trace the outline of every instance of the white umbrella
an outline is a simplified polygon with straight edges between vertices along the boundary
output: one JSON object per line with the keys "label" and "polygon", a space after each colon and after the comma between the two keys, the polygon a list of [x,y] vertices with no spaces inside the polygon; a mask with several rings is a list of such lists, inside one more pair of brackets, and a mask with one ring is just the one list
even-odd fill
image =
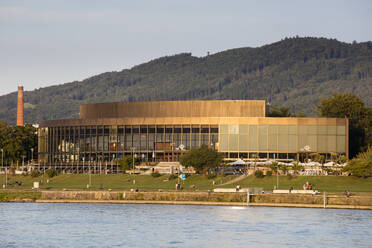
{"label": "white umbrella", "polygon": [[245,165],[246,164],[243,160],[239,159],[233,162],[227,164],[231,165]]}

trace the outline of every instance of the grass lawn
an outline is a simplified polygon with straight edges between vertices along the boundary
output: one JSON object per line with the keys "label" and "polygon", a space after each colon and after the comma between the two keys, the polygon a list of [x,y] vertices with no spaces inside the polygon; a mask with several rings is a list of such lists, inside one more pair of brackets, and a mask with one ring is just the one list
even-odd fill
{"label": "grass lawn", "polygon": [[[303,185],[307,182],[313,185],[313,189],[320,191],[333,192],[343,192],[347,189],[353,192],[372,192],[372,178],[359,178],[355,177],[333,176],[298,176],[291,179],[286,176],[279,176],[279,189],[289,189],[292,187],[295,189],[303,189]],[[222,187],[234,187],[239,184],[242,188],[251,187],[261,187],[265,190],[272,190],[276,184],[276,176],[274,175],[269,177],[265,177],[261,179],[259,179],[253,176],[249,176],[241,181],[228,185]]]}
{"label": "grass lawn", "polygon": [[[302,189],[303,184],[307,182],[311,183],[316,190],[330,192],[344,192],[346,188],[352,192],[372,193],[372,178],[341,177],[333,176],[301,176],[290,178],[286,176],[279,176],[279,189],[288,189],[292,187],[295,189]],[[92,175],[92,189],[100,189],[127,190],[134,188],[147,191],[162,189],[163,190],[174,190],[178,179],[168,180],[168,175],[164,175],[160,177],[154,178],[149,175],[128,175],[119,174],[115,175]],[[243,188],[250,187],[261,187],[265,190],[272,190],[276,184],[276,176],[267,177],[260,179],[250,176],[238,182],[227,185],[219,186],[217,185],[237,177],[235,176],[219,176],[213,179],[208,179],[204,176],[200,175],[192,175],[182,182],[185,191],[204,190],[210,190],[217,187],[228,188],[233,188],[239,185]],[[24,176],[20,175],[12,176],[8,176],[8,183],[22,182],[22,186],[14,185],[8,186],[9,189],[31,189],[34,181],[42,181],[41,189],[73,189],[86,190],[89,178],[89,175],[75,175],[65,174],[49,179],[49,183],[46,183],[48,177],[44,176],[36,178],[31,178],[31,176]],[[5,176],[0,174],[0,184],[2,185],[5,181]],[[213,187],[213,181],[217,184]],[[135,185],[133,182],[135,179]]]}
{"label": "grass lawn", "polygon": [[[178,180],[176,179],[168,180],[169,175],[165,175],[155,178],[149,175],[139,175],[117,174],[112,175],[91,175],[92,185],[91,189],[114,189],[112,190],[121,189],[128,190],[132,188],[137,188],[141,190],[146,190],[148,191],[161,189],[166,190],[175,190],[175,185]],[[40,186],[41,189],[81,189],[86,190],[89,182],[89,175],[85,174],[74,175],[70,174],[63,175],[60,175],[49,179],[49,183],[47,183],[47,176],[42,176],[35,178],[31,178],[31,176],[16,175],[12,176],[8,176],[8,184],[11,184],[15,182],[22,182],[21,186],[14,184],[8,186],[8,189],[31,189],[34,181],[40,181],[44,182]],[[232,179],[236,176],[219,176],[213,179],[208,179],[204,176],[200,175],[192,175],[184,181],[180,180],[182,185],[184,186],[184,190],[192,191],[197,190],[206,190],[213,189],[213,180],[217,183],[222,183]],[[0,175],[1,186],[5,181],[5,175]]]}

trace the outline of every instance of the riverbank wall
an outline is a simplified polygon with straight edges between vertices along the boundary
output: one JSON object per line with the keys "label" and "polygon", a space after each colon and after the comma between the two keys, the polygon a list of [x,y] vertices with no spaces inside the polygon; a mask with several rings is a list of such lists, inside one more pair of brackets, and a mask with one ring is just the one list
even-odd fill
{"label": "riverbank wall", "polygon": [[348,197],[340,195],[329,195],[325,194],[315,195],[293,194],[260,194],[250,195],[246,193],[225,193],[203,192],[140,192],[118,191],[38,191],[36,192],[0,192],[0,201],[24,201],[47,202],[64,202],[75,203],[79,202],[96,203],[107,203],[160,204],[184,204],[207,205],[253,206],[302,207],[325,208],[362,209],[372,209],[372,196],[352,196]]}

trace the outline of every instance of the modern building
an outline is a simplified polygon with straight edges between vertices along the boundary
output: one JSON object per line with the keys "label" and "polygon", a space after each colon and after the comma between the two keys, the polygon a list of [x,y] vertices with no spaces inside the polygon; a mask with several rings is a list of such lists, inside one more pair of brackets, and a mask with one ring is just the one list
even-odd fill
{"label": "modern building", "polygon": [[169,101],[104,103],[84,105],[80,107],[80,119],[72,119],[43,121],[39,128],[39,160],[40,164],[57,165],[64,167],[72,166],[83,163],[103,163],[115,165],[117,159],[126,156],[136,156],[144,161],[178,161],[181,155],[194,147],[206,145],[224,154],[226,160],[234,160],[239,158],[244,160],[263,159],[273,159],[288,160],[299,159],[311,152],[319,153],[328,156],[333,153],[342,154],[348,156],[348,119],[328,118],[275,118],[265,117],[266,101],[256,100],[219,100],[203,101],[196,101]]}

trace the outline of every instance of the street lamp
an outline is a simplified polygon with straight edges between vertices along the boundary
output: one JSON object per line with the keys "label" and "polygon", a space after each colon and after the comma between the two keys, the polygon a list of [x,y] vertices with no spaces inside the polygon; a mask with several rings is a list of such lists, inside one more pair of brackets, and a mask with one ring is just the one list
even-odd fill
{"label": "street lamp", "polygon": [[4,167],[3,160],[3,155],[4,151],[2,147],[1,149],[2,155],[2,167]]}
{"label": "street lamp", "polygon": [[[3,164],[4,156],[4,152],[3,148],[1,148],[2,156],[2,168],[4,168],[4,162]],[[7,186],[7,167],[5,170],[5,189]]]}
{"label": "street lamp", "polygon": [[32,154],[31,159],[31,163],[33,166],[33,156],[34,148],[31,148],[31,154]]}
{"label": "street lamp", "polygon": [[131,147],[132,155],[132,161],[133,173],[135,169],[134,164],[134,152],[136,148],[135,147]]}
{"label": "street lamp", "polygon": [[84,175],[85,165],[85,157],[82,157],[83,163],[83,173]]}
{"label": "street lamp", "polygon": [[[279,189],[279,166],[278,168],[279,163],[277,162],[276,164],[277,170],[276,174],[277,178],[276,177],[277,181],[277,185],[276,188]],[[275,155],[276,155],[274,152],[274,162],[275,160]]]}
{"label": "street lamp", "polygon": [[91,163],[89,163],[89,188],[91,188]]}

